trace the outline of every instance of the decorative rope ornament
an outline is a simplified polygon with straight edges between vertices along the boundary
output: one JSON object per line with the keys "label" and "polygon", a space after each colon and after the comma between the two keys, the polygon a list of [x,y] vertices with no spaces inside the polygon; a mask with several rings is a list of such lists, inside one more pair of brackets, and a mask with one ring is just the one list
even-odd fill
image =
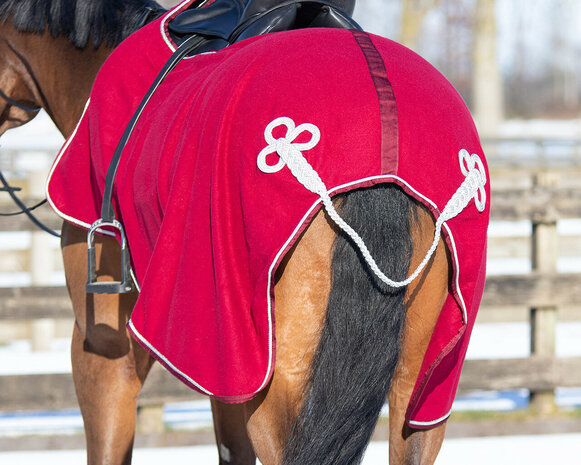
{"label": "decorative rope ornament", "polygon": [[[402,281],[394,281],[387,277],[379,268],[361,237],[339,215],[334,207],[326,186],[318,174],[303,156],[302,151],[309,150],[315,147],[320,140],[320,131],[318,127],[310,123],[306,123],[296,126],[293,120],[287,117],[279,117],[267,125],[264,134],[265,140],[268,144],[259,154],[257,158],[257,166],[262,172],[270,174],[278,172],[286,165],[297,180],[310,191],[320,196],[324,206],[329,216],[354,242],[360,250],[369,267],[380,280],[391,287],[398,288],[406,286],[416,279],[429,261],[436,249],[440,238],[443,224],[463,211],[473,198],[479,213],[484,210],[486,202],[486,193],[484,189],[486,182],[486,176],[484,166],[479,156],[475,154],[471,155],[463,148],[459,153],[459,162],[461,171],[465,178],[461,185],[452,196],[436,221],[434,239],[432,244],[422,261],[408,278]],[[274,139],[273,130],[281,126],[286,126],[286,136]],[[294,140],[305,131],[311,134],[311,139],[304,143],[295,143]],[[278,154],[279,160],[273,165],[269,165],[266,160],[267,156],[274,153]]]}

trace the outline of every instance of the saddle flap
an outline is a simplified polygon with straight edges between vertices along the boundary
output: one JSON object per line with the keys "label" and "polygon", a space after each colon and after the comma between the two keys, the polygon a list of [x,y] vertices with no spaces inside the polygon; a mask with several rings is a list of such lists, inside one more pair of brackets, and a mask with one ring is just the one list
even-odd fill
{"label": "saddle flap", "polygon": [[[296,21],[298,8],[297,3],[290,3],[279,7],[264,10],[251,15],[246,11],[240,23],[236,29],[232,31],[229,41],[233,43],[249,38],[273,32],[285,31],[292,29]],[[250,2],[249,7],[253,7],[256,2]]]}
{"label": "saddle flap", "polygon": [[295,28],[313,28],[317,27],[324,28],[330,28],[353,29],[362,30],[361,26],[351,17],[345,11],[333,7],[316,2],[311,3],[305,2],[302,7]]}
{"label": "saddle flap", "polygon": [[181,38],[195,34],[223,39],[227,40],[230,35],[232,30],[236,27],[249,0],[218,0],[206,7],[189,9],[181,13],[169,23],[168,28],[171,34]]}

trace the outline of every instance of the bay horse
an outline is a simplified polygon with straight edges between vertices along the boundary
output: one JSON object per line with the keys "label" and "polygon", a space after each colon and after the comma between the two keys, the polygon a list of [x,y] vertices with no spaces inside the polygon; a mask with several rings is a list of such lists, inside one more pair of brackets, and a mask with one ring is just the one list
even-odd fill
{"label": "bay horse", "polygon": [[[433,463],[443,441],[448,410],[439,416],[429,403],[451,405],[467,343],[481,295],[485,244],[482,227],[466,241],[473,246],[474,262],[481,266],[472,296],[461,292],[457,248],[469,247],[441,221],[447,206],[419,200],[411,185],[379,183],[376,187],[362,188],[332,197],[340,216],[361,235],[381,270],[401,283],[417,269],[417,278],[399,288],[379,282],[372,267],[349,237],[332,221],[327,210],[318,208],[273,271],[276,360],[267,386],[246,402],[230,403],[211,398],[220,463],[254,464],[257,456],[263,464],[294,463],[358,463],[369,440],[386,396],[389,402],[390,441],[389,460],[390,464]],[[114,295],[86,293],[87,231],[65,221],[62,233],[62,246],[67,284],[76,316],[72,344],[73,377],[85,425],[89,464],[130,464],[138,394],[155,359],[131,338],[126,326],[137,300],[137,293]],[[117,11],[107,24],[121,35],[113,39],[104,38],[105,28],[94,30],[103,11],[110,11],[113,1],[73,2],[79,10],[91,12],[85,24],[77,22],[51,26],[51,21],[66,21],[69,17],[47,19],[48,7],[59,2],[40,2],[47,8],[31,13],[39,3],[20,0],[0,9],[4,19],[0,31],[2,37],[0,90],[27,110],[3,101],[1,132],[31,120],[36,106],[44,107],[65,137],[74,132],[97,71],[143,13],[142,2],[125,2],[123,11]],[[100,277],[118,279],[120,259],[115,239],[97,235],[96,246]],[[489,216],[481,177],[480,196],[473,199],[484,207],[466,221],[469,228],[477,217],[483,226]],[[457,151],[455,167],[468,178],[476,165]],[[76,43],[71,34],[79,27],[93,42]],[[24,24],[23,18],[41,16],[43,27]],[[454,317],[447,316],[453,303],[467,301]],[[437,371],[441,365],[453,373],[451,380]],[[453,95],[441,80],[437,92]],[[450,340],[440,341],[442,330],[454,333]],[[441,132],[446,140],[451,138],[444,119]],[[455,99],[450,110],[467,112]],[[461,125],[474,139],[473,127]],[[404,105],[397,112],[414,114]],[[437,353],[429,354],[434,343],[439,344]],[[441,400],[443,384],[449,398]],[[478,145],[467,149],[481,153]],[[444,236],[433,233],[443,227]],[[380,98],[385,89],[377,87]],[[461,201],[468,205],[472,196]]]}

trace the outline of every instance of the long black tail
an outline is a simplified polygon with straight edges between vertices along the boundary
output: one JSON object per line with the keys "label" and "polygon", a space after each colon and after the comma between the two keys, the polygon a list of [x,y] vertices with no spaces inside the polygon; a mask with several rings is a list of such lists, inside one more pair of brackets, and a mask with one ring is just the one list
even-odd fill
{"label": "long black tail", "polygon": [[[313,361],[304,401],[284,453],[283,465],[349,465],[358,464],[369,441],[388,391],[398,361],[405,318],[404,296],[406,290],[389,288],[374,277],[348,237],[341,233],[336,241],[332,265],[332,286],[320,342]],[[340,204],[340,215],[361,235],[383,272],[392,279],[402,280],[407,276],[412,250],[410,228],[412,201],[395,185],[381,185],[373,188],[357,190],[345,195]]]}

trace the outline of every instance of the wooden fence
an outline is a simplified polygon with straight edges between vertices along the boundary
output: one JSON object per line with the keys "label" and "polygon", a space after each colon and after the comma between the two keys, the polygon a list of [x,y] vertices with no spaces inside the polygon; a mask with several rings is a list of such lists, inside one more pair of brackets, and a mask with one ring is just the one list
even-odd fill
{"label": "wooden fence", "polygon": [[[581,320],[581,273],[557,273],[557,256],[569,255],[581,258],[581,234],[558,238],[557,220],[581,217],[581,142],[575,141],[563,143],[573,151],[567,163],[543,156],[532,160],[528,153],[525,163],[516,162],[503,153],[510,141],[491,141],[489,161],[492,181],[492,220],[514,222],[528,219],[531,225],[530,236],[514,238],[490,238],[490,256],[525,256],[531,259],[532,271],[525,274],[493,275],[488,277],[479,319],[486,320],[488,315],[499,314],[499,309],[518,309],[531,317],[531,356],[525,359],[468,360],[465,365],[459,391],[512,389],[523,388],[531,390],[533,404],[542,410],[553,409],[552,391],[557,387],[581,387],[581,357],[556,358],[555,353],[555,333],[558,316],[567,311],[568,318]],[[77,406],[70,374],[7,376],[0,377],[0,410],[8,411],[19,410],[57,409]],[[0,289],[0,320],[11,321],[58,319],[72,319],[72,310],[64,287],[36,286]],[[143,406],[194,399],[200,397],[157,366],[146,382],[140,401]],[[0,218],[0,231],[29,231],[33,228],[25,218]],[[60,221],[48,208],[42,207],[38,212],[41,219],[55,229],[59,229]],[[26,252],[14,252],[23,256]],[[542,147],[548,144],[537,142]]]}

